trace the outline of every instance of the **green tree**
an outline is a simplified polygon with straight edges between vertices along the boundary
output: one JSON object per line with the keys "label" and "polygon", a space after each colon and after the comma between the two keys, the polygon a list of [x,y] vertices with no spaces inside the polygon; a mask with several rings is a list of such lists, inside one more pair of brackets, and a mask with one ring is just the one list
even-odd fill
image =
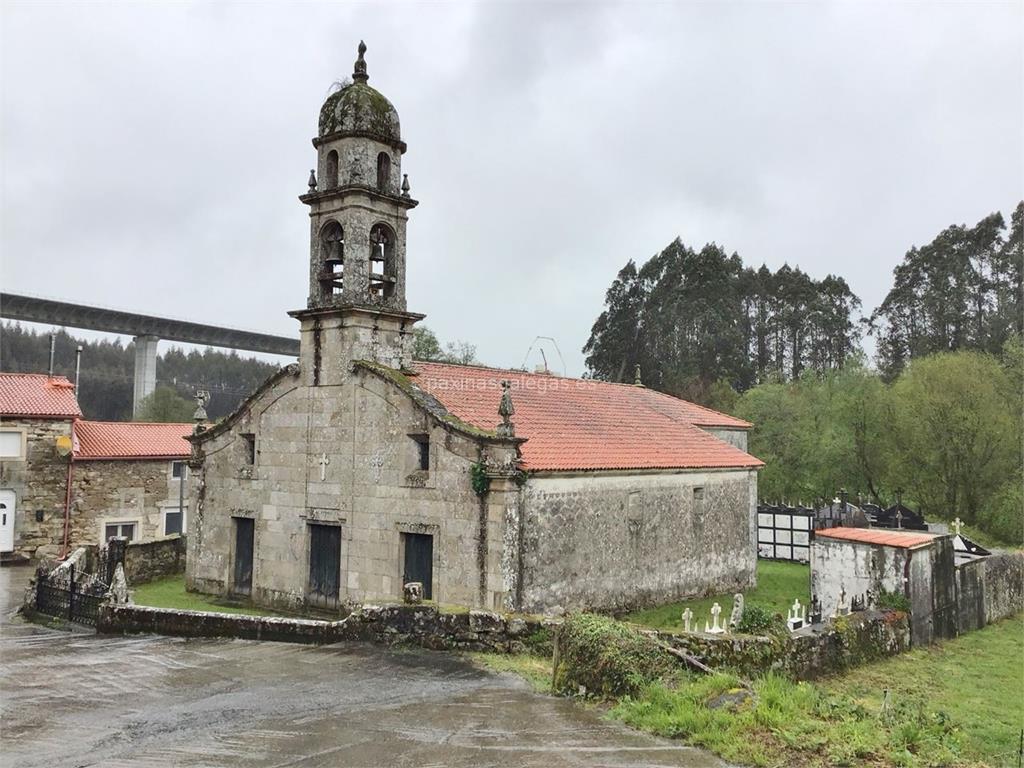
{"label": "green tree", "polygon": [[191,422],[195,409],[195,405],[182,397],[172,388],[164,386],[158,386],[153,392],[141,401],[139,410],[133,420],[141,422],[157,422],[178,423]]}
{"label": "green tree", "polygon": [[413,360],[456,363],[465,365],[478,363],[476,356],[476,346],[461,340],[449,342],[443,347],[436,335],[429,327],[420,326],[413,329]]}
{"label": "green tree", "polygon": [[893,481],[902,483],[926,516],[950,519],[958,516],[969,523],[977,522],[980,512],[1007,481],[1020,477],[1020,397],[1009,403],[1006,397],[1011,388],[1007,372],[994,357],[980,352],[962,351],[934,355],[912,362],[893,388],[893,461],[891,465]]}

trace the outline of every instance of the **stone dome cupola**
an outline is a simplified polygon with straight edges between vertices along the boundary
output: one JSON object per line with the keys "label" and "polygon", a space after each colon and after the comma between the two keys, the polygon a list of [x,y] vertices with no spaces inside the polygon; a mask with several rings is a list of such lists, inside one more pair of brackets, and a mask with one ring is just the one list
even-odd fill
{"label": "stone dome cupola", "polygon": [[345,136],[356,136],[376,139],[402,152],[406,150],[401,138],[399,117],[397,111],[388,99],[367,83],[368,77],[364,55],[367,49],[365,43],[361,41],[358,48],[358,57],[355,64],[351,82],[329,96],[320,109],[318,138],[322,141]]}

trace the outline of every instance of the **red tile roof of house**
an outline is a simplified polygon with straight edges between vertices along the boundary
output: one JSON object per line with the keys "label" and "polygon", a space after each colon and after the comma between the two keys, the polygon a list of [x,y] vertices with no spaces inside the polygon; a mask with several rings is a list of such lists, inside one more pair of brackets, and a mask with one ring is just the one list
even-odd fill
{"label": "red tile roof of house", "polygon": [[748,429],[749,423],[640,386],[472,366],[417,362],[412,382],[441,402],[454,416],[477,427],[493,431],[500,420],[498,413],[502,379],[511,381],[516,436],[528,439],[522,446],[523,467],[530,470],[563,470],[703,468],[758,468],[764,463],[696,426],[717,426]]}
{"label": "red tile roof of house", "polygon": [[81,417],[82,414],[75,396],[73,384],[63,376],[52,377],[42,374],[0,373],[0,417],[26,417],[56,419],[71,419]]}
{"label": "red tile roof of house", "polygon": [[75,460],[120,459],[129,460],[160,459],[186,459],[190,454],[191,446],[183,438],[192,433],[194,424],[182,423],[100,422],[82,420],[75,423],[74,431],[76,443]]}
{"label": "red tile roof of house", "polygon": [[932,542],[939,534],[914,531],[894,531],[890,529],[871,529],[839,527],[819,530],[815,532],[815,537],[838,539],[856,542],[888,546],[898,548],[912,548]]}

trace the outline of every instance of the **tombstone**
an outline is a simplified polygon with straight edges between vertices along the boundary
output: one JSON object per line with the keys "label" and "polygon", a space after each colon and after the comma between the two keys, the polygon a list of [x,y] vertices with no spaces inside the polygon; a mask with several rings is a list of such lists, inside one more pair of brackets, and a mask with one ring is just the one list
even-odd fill
{"label": "tombstone", "polygon": [[865,599],[863,595],[857,596],[856,595],[851,599],[851,603],[850,612],[859,612],[865,610]]}
{"label": "tombstone", "polygon": [[788,613],[787,626],[791,632],[795,631],[804,627],[806,623],[806,607],[800,604],[799,599],[795,599],[793,604],[789,609]]}
{"label": "tombstone", "polygon": [[691,632],[691,622],[693,618],[693,611],[688,607],[682,612],[682,616],[681,616],[685,632]]}
{"label": "tombstone", "polygon": [[817,596],[813,594],[811,604],[811,615],[810,620],[811,624],[822,624],[822,608],[821,603]]}
{"label": "tombstone", "polygon": [[847,597],[844,586],[841,590],[838,603],[835,610],[834,617],[845,616],[850,614],[850,608],[847,602]]}
{"label": "tombstone", "polygon": [[719,617],[722,610],[718,602],[714,602],[711,611],[712,623],[710,627],[706,621],[705,626],[705,633],[710,634],[721,634],[725,632],[725,629],[719,625]]}
{"label": "tombstone", "polygon": [[406,582],[403,587],[403,595],[405,604],[421,604],[423,597],[423,586],[421,582]]}
{"label": "tombstone", "polygon": [[733,606],[729,624],[730,629],[735,630],[742,620],[745,608],[743,595],[737,592],[734,596]]}
{"label": "tombstone", "polygon": [[864,606],[866,610],[873,610],[877,604],[877,592],[870,588],[866,591],[865,598],[865,604]]}

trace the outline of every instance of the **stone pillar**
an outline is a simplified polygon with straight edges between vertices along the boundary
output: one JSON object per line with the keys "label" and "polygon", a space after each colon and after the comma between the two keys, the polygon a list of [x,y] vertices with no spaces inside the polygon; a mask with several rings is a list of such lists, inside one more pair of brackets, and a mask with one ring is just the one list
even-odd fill
{"label": "stone pillar", "polygon": [[156,364],[158,337],[150,335],[134,336],[135,350],[134,382],[133,399],[133,416],[138,414],[141,401],[154,391],[156,382]]}

